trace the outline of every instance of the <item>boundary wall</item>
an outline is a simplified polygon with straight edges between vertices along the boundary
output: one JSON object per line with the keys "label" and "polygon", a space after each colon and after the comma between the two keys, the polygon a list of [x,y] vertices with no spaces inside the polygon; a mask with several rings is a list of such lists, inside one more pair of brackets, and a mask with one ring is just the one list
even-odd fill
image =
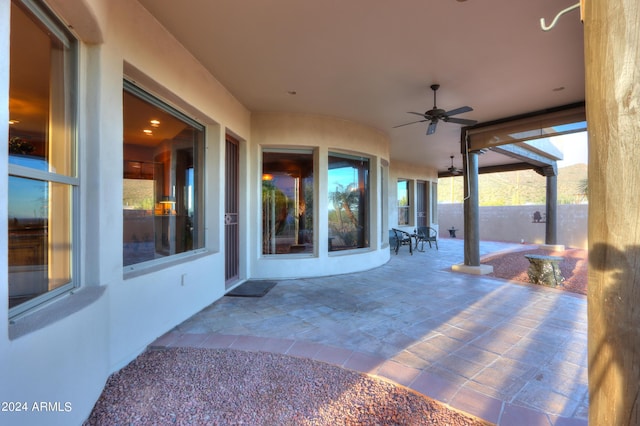
{"label": "boundary wall", "polygon": [[[545,230],[546,226],[544,221],[545,205],[524,205],[520,206],[483,206],[479,208],[480,230],[480,240],[530,243],[542,245],[545,241]],[[588,211],[588,204],[557,205],[557,243],[568,247],[588,249],[587,231]],[[456,228],[456,238],[463,238],[464,232],[463,203],[449,204],[438,203],[439,237],[446,238],[450,236],[448,230],[452,227]],[[534,220],[534,212],[539,212],[541,217],[540,222]]]}

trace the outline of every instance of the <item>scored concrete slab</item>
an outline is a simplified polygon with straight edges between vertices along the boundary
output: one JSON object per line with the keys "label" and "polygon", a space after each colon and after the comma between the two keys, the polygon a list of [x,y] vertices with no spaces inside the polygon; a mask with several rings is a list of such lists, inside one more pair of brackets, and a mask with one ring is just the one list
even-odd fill
{"label": "scored concrete slab", "polygon": [[[587,379],[587,318],[585,297],[551,289],[483,276],[452,273],[450,267],[463,259],[463,240],[440,239],[439,250],[392,255],[388,264],[360,273],[304,279],[282,280],[263,298],[222,298],[154,342],[153,346],[180,346],[221,347],[279,352],[323,361],[390,379],[457,408],[500,425],[523,424],[521,416],[547,424],[587,424],[588,402]],[[481,255],[524,248],[518,244],[481,242]]]}

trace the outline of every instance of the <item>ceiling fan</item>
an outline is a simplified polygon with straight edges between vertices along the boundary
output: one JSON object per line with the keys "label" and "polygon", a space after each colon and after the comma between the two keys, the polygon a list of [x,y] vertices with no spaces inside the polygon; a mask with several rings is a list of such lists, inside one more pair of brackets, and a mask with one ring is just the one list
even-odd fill
{"label": "ceiling fan", "polygon": [[395,126],[392,128],[396,128],[416,123],[430,121],[426,134],[429,135],[435,133],[437,124],[440,120],[447,122],[469,126],[476,124],[476,120],[463,119],[459,118],[452,118],[452,116],[467,112],[473,111],[472,107],[466,106],[447,111],[440,109],[436,106],[436,92],[440,86],[439,84],[433,84],[431,87],[434,97],[434,105],[432,109],[424,113],[412,112],[407,112],[409,113],[423,117],[423,119]]}
{"label": "ceiling fan", "polygon": [[460,169],[454,166],[453,163],[454,156],[452,155],[450,156],[451,160],[451,165],[447,170],[453,175],[459,175],[463,174],[463,170]]}

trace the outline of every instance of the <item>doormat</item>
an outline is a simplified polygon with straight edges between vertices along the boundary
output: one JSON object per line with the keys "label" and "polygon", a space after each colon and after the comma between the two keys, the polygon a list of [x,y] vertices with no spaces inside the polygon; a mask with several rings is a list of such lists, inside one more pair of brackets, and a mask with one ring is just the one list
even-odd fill
{"label": "doormat", "polygon": [[232,291],[226,294],[226,296],[239,297],[261,297],[267,294],[277,283],[276,281],[268,281],[250,280],[233,289]]}

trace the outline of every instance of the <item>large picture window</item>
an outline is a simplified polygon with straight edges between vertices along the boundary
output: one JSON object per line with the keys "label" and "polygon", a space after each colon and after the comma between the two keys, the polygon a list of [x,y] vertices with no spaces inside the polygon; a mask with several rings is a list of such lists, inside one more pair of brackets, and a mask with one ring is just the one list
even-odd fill
{"label": "large picture window", "polygon": [[133,85],[125,81],[123,97],[124,154],[123,185],[123,262],[125,266],[158,259],[204,247],[203,175],[204,147],[204,130],[203,126]]}
{"label": "large picture window", "polygon": [[262,254],[313,253],[314,243],[313,204],[314,197],[313,186],[314,179],[313,166],[313,153],[309,151],[278,151],[264,150],[263,155],[262,191]]}
{"label": "large picture window", "polygon": [[77,222],[76,210],[79,182],[76,170],[75,112],[76,74],[76,41],[54,15],[35,2],[13,0],[11,6],[9,121],[8,148],[9,152],[8,207],[9,301],[10,315],[14,316],[75,286],[74,257],[76,253],[74,239]]}
{"label": "large picture window", "polygon": [[328,159],[328,191],[329,221],[328,225],[329,231],[329,251],[345,250],[369,247],[369,159],[334,153],[330,153]]}

